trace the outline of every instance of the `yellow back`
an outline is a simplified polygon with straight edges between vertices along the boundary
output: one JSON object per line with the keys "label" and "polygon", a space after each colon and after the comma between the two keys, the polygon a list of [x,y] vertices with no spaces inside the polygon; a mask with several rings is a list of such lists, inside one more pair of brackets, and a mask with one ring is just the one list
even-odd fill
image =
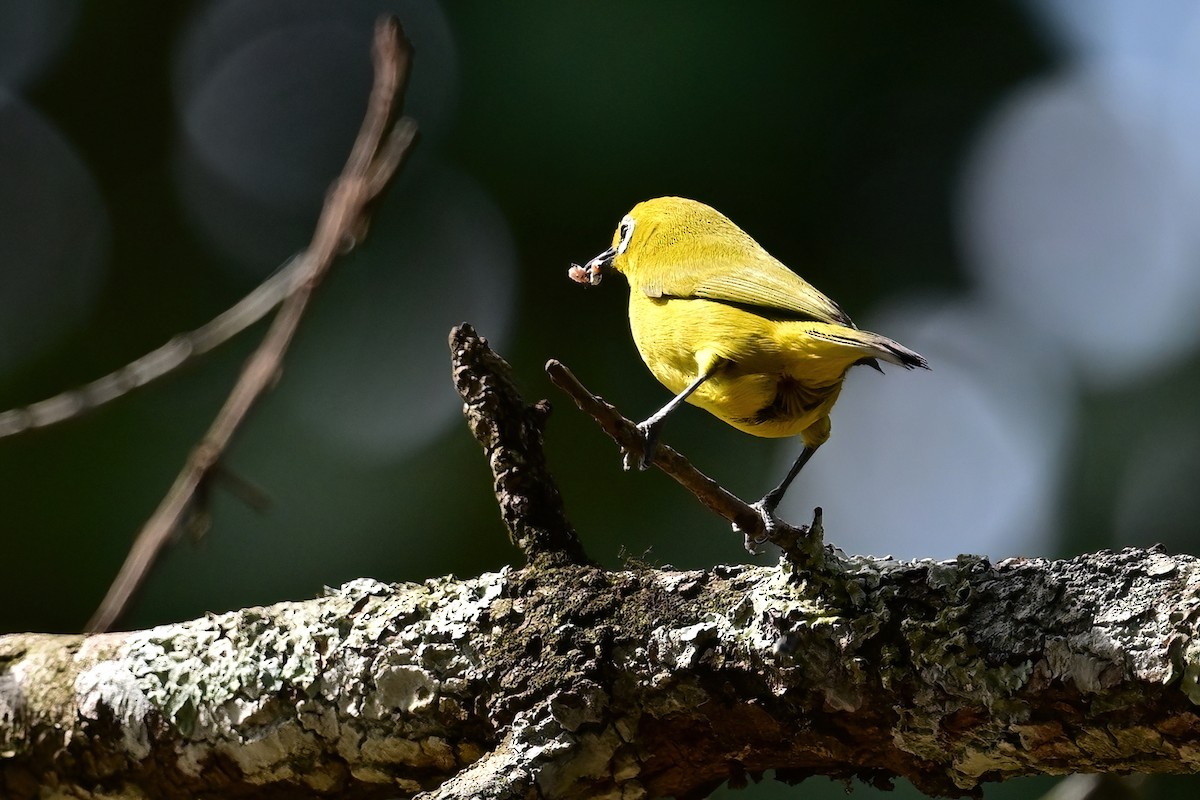
{"label": "yellow back", "polygon": [[850,318],[831,300],[770,255],[758,243],[724,215],[703,203],[679,197],[661,197],[636,204],[614,235],[614,248],[619,248],[626,223],[634,225],[625,248],[614,257],[613,267],[626,275],[632,289],[651,297],[703,298],[761,308],[766,314],[772,310],[806,319],[854,327]]}

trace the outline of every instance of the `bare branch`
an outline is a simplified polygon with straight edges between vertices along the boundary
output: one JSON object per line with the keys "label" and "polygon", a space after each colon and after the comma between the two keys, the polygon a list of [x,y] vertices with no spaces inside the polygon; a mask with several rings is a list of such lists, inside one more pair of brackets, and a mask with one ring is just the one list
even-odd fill
{"label": "bare branch", "polygon": [[[697,469],[684,456],[661,442],[656,449],[652,463],[690,492],[706,507],[732,524],[733,528],[745,535],[747,548],[753,552],[754,545],[769,541],[780,546],[793,562],[801,566],[820,567],[822,559],[821,509],[815,509],[813,524],[796,528],[780,520],[769,535],[759,511],[721,486],[714,480]],[[553,383],[573,398],[579,408],[592,417],[623,451],[625,465],[639,461],[643,446],[643,439],[635,424],[602,398],[589,391],[567,367],[552,358],[544,367]]]}
{"label": "bare branch", "polygon": [[[785,560],[775,567],[723,566],[685,572],[644,568],[615,572],[566,561],[561,531],[544,534],[560,557],[538,557],[525,569],[395,586],[359,579],[312,601],[237,611],[141,632],[86,636],[0,635],[0,795],[17,800],[40,797],[48,786],[64,796],[83,796],[101,786],[112,796],[257,796],[375,798],[426,792],[427,800],[469,798],[703,796],[722,783],[759,779],[768,770],[791,784],[814,774],[886,785],[901,776],[928,794],[976,795],[983,783],[1030,774],[1200,772],[1200,560],[1155,549],[1095,553],[1064,561],[967,557],[938,562],[837,555],[819,572]],[[471,424],[496,468],[498,496],[519,498],[504,512],[537,539],[536,521],[561,517],[557,494],[528,490],[540,475],[542,405],[526,406],[515,392],[507,364],[465,326],[454,333],[454,369]]]}
{"label": "bare branch", "polygon": [[221,345],[261,319],[295,289],[298,279],[311,269],[306,253],[300,253],[287,262],[251,292],[230,308],[199,328],[176,336],[162,346],[94,381],[21,408],[0,412],[0,438],[65,421],[95,409],[168,374]]}
{"label": "bare branch", "polygon": [[977,794],[981,784],[1034,773],[1200,773],[1200,635],[1200,563],[1194,557],[1131,549],[1061,560],[961,558],[939,562],[848,557],[841,592],[820,592],[791,566],[607,572],[584,566],[527,569],[393,586],[362,578],[315,600],[231,612],[140,632],[89,636],[0,635],[0,797],[33,800],[50,786],[63,796],[81,796],[101,785],[112,796],[197,797],[381,798],[429,791],[432,798],[613,797],[703,796],[725,781],[760,777],[767,769],[788,783],[816,775],[886,784],[903,776],[928,794]]}
{"label": "bare branch", "polygon": [[[249,412],[280,375],[283,360],[313,292],[338,255],[342,255],[361,240],[367,228],[368,207],[401,164],[415,137],[415,123],[402,119],[395,136],[389,139],[389,126],[399,110],[411,60],[411,47],[394,18],[384,18],[377,24],[374,43],[375,82],[364,122],[345,168],[328,195],[310,246],[290,282],[290,291],[258,349],[251,355],[230,395],[202,440],[193,450],[176,481],[136,539],[117,576],[86,629],[93,632],[108,630],[123,612],[165,544],[183,522],[203,482],[207,480]],[[382,146],[385,152],[382,164],[376,161]]]}
{"label": "bare branch", "polygon": [[546,401],[527,406],[515,386],[510,365],[492,350],[470,325],[464,324],[453,329],[450,335],[454,383],[464,401],[464,413],[471,431],[483,447],[494,476],[494,491],[511,539],[524,553],[530,562],[585,564],[590,562],[565,514],[560,493],[546,465],[542,432],[551,408]]}

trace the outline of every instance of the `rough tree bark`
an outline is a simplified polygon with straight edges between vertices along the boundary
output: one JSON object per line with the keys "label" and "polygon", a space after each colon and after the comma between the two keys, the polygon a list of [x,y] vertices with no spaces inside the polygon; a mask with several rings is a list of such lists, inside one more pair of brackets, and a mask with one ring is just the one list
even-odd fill
{"label": "rough tree bark", "polygon": [[768,769],[789,783],[813,775],[856,777],[881,785],[905,776],[926,793],[956,796],[977,792],[981,783],[1032,774],[1200,771],[1200,561],[1154,549],[1096,553],[1065,561],[981,558],[907,562],[848,556],[826,547],[821,563],[785,558],[775,567],[725,566],[699,571],[640,569],[610,572],[588,563],[561,509],[540,450],[546,407],[525,405],[513,388],[506,364],[465,326],[452,336],[456,378],[471,426],[487,451],[505,520],[529,565],[467,580],[445,578],[394,586],[362,578],[313,600],[238,611],[140,632],[77,636],[26,634],[0,637],[0,795],[7,797],[395,797],[464,798],[701,796],[722,782],[756,779]]}

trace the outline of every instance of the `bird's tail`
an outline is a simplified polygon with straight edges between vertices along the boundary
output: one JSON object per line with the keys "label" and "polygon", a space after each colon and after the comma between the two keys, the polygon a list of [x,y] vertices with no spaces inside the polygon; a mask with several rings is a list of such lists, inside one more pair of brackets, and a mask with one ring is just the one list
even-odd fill
{"label": "bird's tail", "polygon": [[853,348],[862,354],[862,358],[856,363],[864,363],[879,370],[878,359],[909,369],[920,368],[929,369],[929,364],[924,357],[891,339],[869,331],[830,325],[807,331],[810,335],[831,342]]}

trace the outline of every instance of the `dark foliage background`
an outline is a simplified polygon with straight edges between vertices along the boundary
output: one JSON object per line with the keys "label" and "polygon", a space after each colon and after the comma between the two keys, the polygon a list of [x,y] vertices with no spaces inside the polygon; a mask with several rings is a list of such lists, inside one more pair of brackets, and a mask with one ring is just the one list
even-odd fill
{"label": "dark foliage background", "polygon": [[[627,290],[618,278],[587,291],[566,280],[566,267],[604,249],[619,218],[639,199],[675,193],[711,202],[858,319],[926,353],[933,374],[852,375],[827,448],[809,467],[784,512],[799,519],[823,504],[829,538],[847,549],[946,557],[960,551],[1047,555],[1158,541],[1193,551],[1200,434],[1194,403],[1197,286],[1193,126],[1195,3],[1178,3],[1129,21],[1116,1],[1082,18],[1059,2],[662,3],[196,2],[24,2],[0,8],[0,168],[0,407],[24,405],[112,370],[225,309],[303,244],[357,127],[370,78],[367,50],[373,17],[399,12],[418,50],[409,110],[422,124],[423,142],[378,214],[370,240],[324,286],[277,390],[254,415],[227,464],[274,499],[264,515],[217,491],[209,535],[171,549],[125,622],[131,628],[311,594],[363,574],[392,581],[493,570],[514,561],[491,496],[488,471],[459,416],[444,343],[450,325],[468,319],[514,364],[530,399],[548,395],[556,405],[547,446],[570,512],[591,553],[616,568],[625,554],[686,568],[744,559],[739,540],[659,474],[623,474],[610,444],[545,379],[540,365],[555,356],[631,416],[644,417],[667,398],[636,357],[623,316]],[[95,607],[128,547],[228,391],[261,326],[181,373],[81,419],[0,442],[0,630],[77,630]],[[734,490],[752,499],[775,482],[797,445],[753,440],[685,408],[665,437]],[[1041,791],[1036,782],[998,788],[995,795]]]}

